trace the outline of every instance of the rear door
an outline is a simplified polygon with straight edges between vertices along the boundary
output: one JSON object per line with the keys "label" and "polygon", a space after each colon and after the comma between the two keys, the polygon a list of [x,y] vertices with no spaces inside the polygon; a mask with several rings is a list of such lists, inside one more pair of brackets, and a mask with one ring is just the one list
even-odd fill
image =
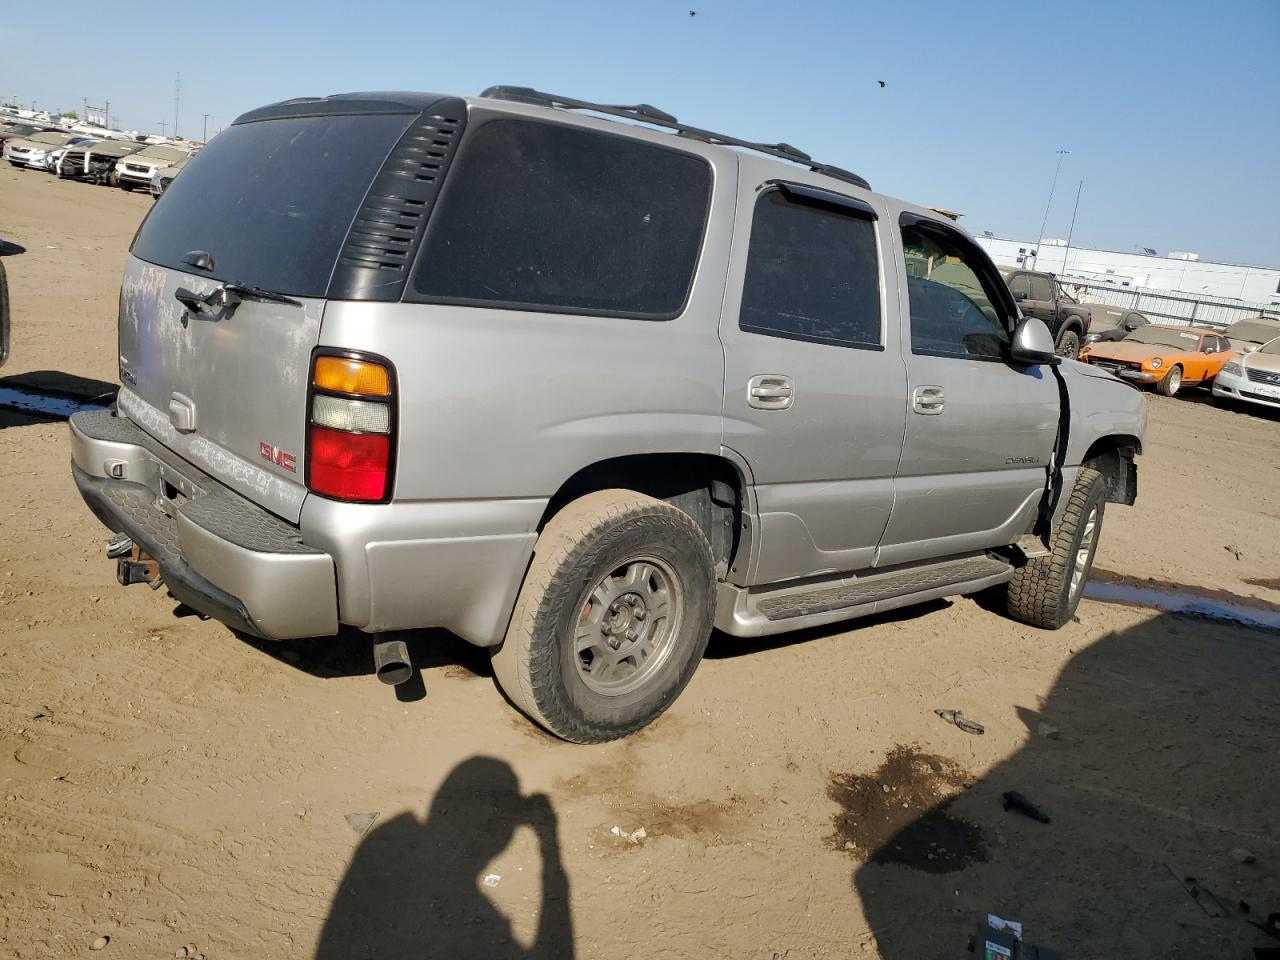
{"label": "rear door", "polygon": [[[352,222],[380,168],[414,117],[406,112],[371,115],[291,116],[233,125],[197,154],[152,209],[134,241],[121,292],[119,354],[122,411],[171,448],[239,492],[295,523],[304,497],[303,466],[310,355],[318,340],[327,288]],[[209,294],[229,282],[259,287],[297,300],[297,305],[246,299],[235,308],[191,311],[178,298]]]}
{"label": "rear door", "polygon": [[938,221],[905,212],[900,235],[905,260],[927,265],[906,280],[904,356],[908,377],[906,430],[893,510],[876,563],[883,566],[939,557],[1013,543],[1032,526],[1047,478],[1058,427],[1059,399],[1057,384],[1048,366],[1015,366],[1006,359],[1013,322],[1012,304],[986,254],[962,233]]}
{"label": "rear door", "polygon": [[826,182],[776,182],[776,167],[741,158],[738,217],[720,333],[725,352],[724,443],[748,462],[755,482],[761,541],[750,583],[762,583],[871,566],[893,502],[893,475],[901,452],[905,373],[898,349],[896,325],[884,321],[898,310],[896,291],[885,287],[881,265],[893,248],[883,236],[883,201],[851,185],[835,195]]}

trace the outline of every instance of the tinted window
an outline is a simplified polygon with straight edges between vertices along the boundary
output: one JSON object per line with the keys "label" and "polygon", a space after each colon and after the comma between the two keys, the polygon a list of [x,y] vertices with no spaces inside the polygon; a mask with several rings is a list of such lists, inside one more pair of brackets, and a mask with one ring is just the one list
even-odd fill
{"label": "tinted window", "polygon": [[494,306],[668,319],[681,312],[691,284],[709,206],[711,175],[709,164],[695,156],[623,137],[557,124],[518,120],[492,120],[470,130],[430,220],[413,281],[414,299],[480,303]]}
{"label": "tinted window", "polygon": [[1010,340],[1000,300],[983,284],[994,284],[989,267],[978,261],[977,254],[957,237],[955,241],[943,234],[908,226],[903,228],[904,253],[909,263],[916,262],[917,268],[909,271],[908,292],[913,353],[983,359],[1002,359]]}
{"label": "tinted window", "polygon": [[241,282],[299,296],[324,297],[341,244],[376,172],[412,118],[405,116],[383,115],[278,119],[232,126],[216,137],[186,164],[182,176],[174,179],[143,224],[131,252],[143,260],[191,273],[195,271],[181,260],[191,250],[208,251],[215,265],[208,275],[220,280]]}
{"label": "tinted window", "polygon": [[1025,297],[1030,297],[1030,284],[1028,275],[1024,273],[1020,273],[1015,275],[1009,282],[1010,291],[1016,295],[1020,294]]}
{"label": "tinted window", "polygon": [[834,207],[790,200],[782,190],[773,189],[762,194],[755,205],[739,324],[742,330],[783,337],[849,346],[879,346],[881,342],[881,318],[877,253],[873,221]]}

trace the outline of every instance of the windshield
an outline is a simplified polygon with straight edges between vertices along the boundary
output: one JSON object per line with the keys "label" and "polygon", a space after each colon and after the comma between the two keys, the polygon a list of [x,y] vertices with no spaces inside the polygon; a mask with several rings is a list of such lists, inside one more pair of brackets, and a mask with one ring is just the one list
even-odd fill
{"label": "windshield", "polygon": [[182,259],[190,250],[208,251],[215,265],[205,275],[218,280],[244,283],[295,296],[324,297],[342,243],[377,171],[410,122],[408,115],[354,115],[279,119],[232,125],[189,161],[181,174],[161,196],[140,230],[131,252],[142,260],[185,272],[194,272]]}
{"label": "windshield", "polygon": [[1225,330],[1224,334],[1228,339],[1260,344],[1265,343],[1280,334],[1280,319],[1273,320],[1257,319],[1239,321],[1232,324]]}
{"label": "windshield", "polygon": [[60,145],[66,142],[70,137],[66,134],[50,132],[44,132],[31,135],[28,139],[32,142]]}
{"label": "windshield", "polygon": [[1280,338],[1276,338],[1259,348],[1255,353],[1266,355],[1280,356]]}
{"label": "windshield", "polygon": [[1201,335],[1197,332],[1192,332],[1182,329],[1152,325],[1146,325],[1131,333],[1125,338],[1125,342],[1133,342],[1172,347],[1180,350],[1197,351]]}
{"label": "windshield", "polygon": [[172,162],[185,158],[187,155],[186,151],[175,148],[158,145],[148,147],[136,155],[139,158],[147,158],[158,159]]}

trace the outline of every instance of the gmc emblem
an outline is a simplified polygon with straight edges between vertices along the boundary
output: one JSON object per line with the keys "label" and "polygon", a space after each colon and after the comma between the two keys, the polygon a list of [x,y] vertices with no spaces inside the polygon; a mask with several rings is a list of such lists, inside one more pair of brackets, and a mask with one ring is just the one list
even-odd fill
{"label": "gmc emblem", "polygon": [[260,457],[290,472],[296,472],[296,459],[294,455],[283,451],[265,442],[260,442]]}

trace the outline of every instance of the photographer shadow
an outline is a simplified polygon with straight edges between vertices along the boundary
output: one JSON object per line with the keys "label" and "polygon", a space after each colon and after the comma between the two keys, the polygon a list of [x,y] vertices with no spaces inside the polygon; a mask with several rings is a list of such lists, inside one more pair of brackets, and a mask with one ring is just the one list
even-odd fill
{"label": "photographer shadow", "polygon": [[[315,960],[338,960],[442,957],[497,958],[573,958],[574,950],[568,883],[560,860],[556,816],[545,794],[523,795],[511,766],[494,758],[474,757],[454,767],[433,799],[424,821],[407,812],[377,827],[362,841],[336,893],[321,935]],[[481,890],[481,878],[487,865],[508,846],[519,826],[530,826],[538,838],[542,867],[542,901],[537,930],[532,945],[526,948],[515,941],[511,922]]]}

